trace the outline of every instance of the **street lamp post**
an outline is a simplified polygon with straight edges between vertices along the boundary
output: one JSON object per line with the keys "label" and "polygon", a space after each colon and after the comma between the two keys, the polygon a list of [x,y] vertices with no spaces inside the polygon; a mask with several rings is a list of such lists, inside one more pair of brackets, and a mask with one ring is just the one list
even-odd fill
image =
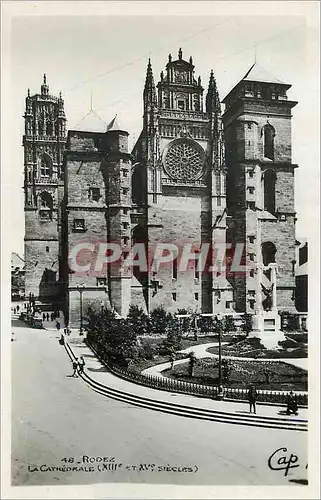
{"label": "street lamp post", "polygon": [[77,285],[77,289],[80,295],[80,335],[84,334],[83,333],[83,316],[82,305],[83,307],[82,297],[84,290],[84,286],[82,285]]}
{"label": "street lamp post", "polygon": [[223,326],[223,315],[219,313],[218,313],[216,317],[218,322],[219,345],[219,374],[218,379],[219,377],[218,390],[218,399],[222,399],[223,397],[222,376],[222,357],[221,342],[221,338]]}

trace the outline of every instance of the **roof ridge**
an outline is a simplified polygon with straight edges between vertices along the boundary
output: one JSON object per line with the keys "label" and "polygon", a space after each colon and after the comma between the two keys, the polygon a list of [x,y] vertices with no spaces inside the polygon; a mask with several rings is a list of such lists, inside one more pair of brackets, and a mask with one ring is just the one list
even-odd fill
{"label": "roof ridge", "polygon": [[242,79],[243,80],[256,81],[260,82],[273,83],[277,83],[285,85],[288,85],[273,74],[267,70],[262,66],[256,62],[254,62],[254,63],[247,72]]}

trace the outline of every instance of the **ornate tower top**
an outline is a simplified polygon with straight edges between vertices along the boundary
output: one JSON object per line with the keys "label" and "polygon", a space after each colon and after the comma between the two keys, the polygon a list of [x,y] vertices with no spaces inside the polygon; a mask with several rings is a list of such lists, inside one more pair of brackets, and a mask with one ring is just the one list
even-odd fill
{"label": "ornate tower top", "polygon": [[149,57],[147,68],[145,83],[144,92],[144,106],[145,108],[148,104],[152,105],[156,105],[157,103],[156,92],[156,88],[155,87],[151,62],[150,58]]}
{"label": "ornate tower top", "polygon": [[192,56],[188,61],[183,59],[183,53],[181,48],[178,49],[178,59],[174,60],[170,54],[166,66],[166,75],[162,71],[160,81],[157,85],[158,91],[158,103],[160,109],[168,109],[182,111],[196,111],[198,112],[202,110],[202,96],[203,90],[200,79],[195,79],[194,74],[194,68]]}
{"label": "ornate tower top", "polygon": [[41,87],[41,95],[49,95],[49,86],[47,85],[46,78],[46,74],[44,74],[43,79],[43,83]]}
{"label": "ornate tower top", "polygon": [[206,99],[206,110],[207,112],[212,114],[213,113],[221,114],[221,108],[219,96],[216,81],[214,75],[213,69],[212,68],[210,75],[209,85],[207,94]]}
{"label": "ornate tower top", "polygon": [[287,101],[288,98],[286,92],[292,85],[285,83],[270,73],[258,64],[255,62],[250,68],[245,75],[227,95],[222,102],[225,103],[227,109],[239,99],[248,98],[262,99],[266,101]]}

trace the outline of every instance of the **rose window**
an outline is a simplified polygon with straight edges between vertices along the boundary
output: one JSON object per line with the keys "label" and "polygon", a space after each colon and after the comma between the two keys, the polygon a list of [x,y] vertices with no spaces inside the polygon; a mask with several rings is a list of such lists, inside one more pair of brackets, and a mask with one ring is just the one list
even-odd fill
{"label": "rose window", "polygon": [[201,149],[189,142],[185,141],[175,143],[170,146],[165,157],[165,168],[169,175],[175,179],[186,180],[194,180],[201,177],[204,160],[204,154]]}

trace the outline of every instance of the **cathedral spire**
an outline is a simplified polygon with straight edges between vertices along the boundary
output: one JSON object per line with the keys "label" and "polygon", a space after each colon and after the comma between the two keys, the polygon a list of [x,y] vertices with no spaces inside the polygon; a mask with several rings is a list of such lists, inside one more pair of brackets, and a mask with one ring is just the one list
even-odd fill
{"label": "cathedral spire", "polygon": [[207,94],[206,99],[206,108],[207,112],[213,114],[211,113],[221,114],[221,107],[217,86],[216,81],[214,75],[213,69],[212,69],[210,74],[209,85]]}
{"label": "cathedral spire", "polygon": [[153,74],[151,62],[150,58],[149,57],[147,68],[145,83],[144,92],[144,105],[151,104],[156,104],[156,91]]}

